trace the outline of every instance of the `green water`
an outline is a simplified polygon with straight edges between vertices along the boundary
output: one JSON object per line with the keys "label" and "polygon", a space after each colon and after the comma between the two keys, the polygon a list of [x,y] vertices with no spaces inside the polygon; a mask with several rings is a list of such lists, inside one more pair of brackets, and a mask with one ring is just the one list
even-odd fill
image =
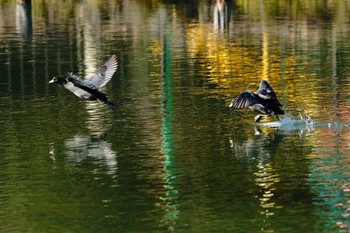
{"label": "green water", "polygon": [[[229,1],[222,5],[216,2],[160,1],[66,1],[32,2],[32,32],[28,31],[27,22],[13,1],[0,1],[0,232],[348,232],[350,228],[350,161],[348,156],[350,147],[350,74],[349,17],[350,3],[346,1],[330,3],[323,1],[292,2],[264,1]],[[47,84],[52,77],[70,71],[82,76],[92,73],[112,55],[117,54],[119,67],[112,80],[101,90],[118,108],[113,112],[97,102],[84,102],[60,86]],[[249,111],[231,111],[228,107],[230,101],[244,89],[255,90],[262,79],[268,80],[288,114],[277,126],[275,118],[265,119],[261,125],[254,124],[254,113]]]}

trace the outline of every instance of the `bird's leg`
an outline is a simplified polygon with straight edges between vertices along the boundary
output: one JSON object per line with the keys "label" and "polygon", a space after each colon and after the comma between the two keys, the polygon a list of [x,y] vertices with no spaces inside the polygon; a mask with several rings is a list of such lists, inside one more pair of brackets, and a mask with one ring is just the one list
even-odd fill
{"label": "bird's leg", "polygon": [[255,118],[255,122],[258,123],[259,123],[263,116],[259,114],[259,116],[258,114]]}

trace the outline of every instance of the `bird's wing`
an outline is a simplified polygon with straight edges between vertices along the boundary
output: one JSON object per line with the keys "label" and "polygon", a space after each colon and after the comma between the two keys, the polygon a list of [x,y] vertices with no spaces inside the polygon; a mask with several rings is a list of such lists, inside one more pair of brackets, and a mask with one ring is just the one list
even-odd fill
{"label": "bird's wing", "polygon": [[259,96],[261,98],[267,100],[277,100],[277,97],[275,93],[273,92],[268,91],[264,90],[262,91],[258,91],[254,93]]}
{"label": "bird's wing", "polygon": [[97,89],[102,87],[108,83],[117,69],[118,65],[117,57],[113,54],[111,57],[106,63],[99,67],[99,69],[93,74],[86,77],[84,81],[89,84],[87,86],[93,89]]}
{"label": "bird's wing", "polygon": [[260,98],[265,99],[277,99],[277,97],[274,91],[267,81],[263,80],[260,84],[259,89],[255,92],[254,93],[258,95]]}
{"label": "bird's wing", "polygon": [[83,79],[82,79],[78,76],[71,72],[67,72],[66,74],[66,78],[76,86],[83,86],[88,87],[92,89],[96,89],[93,85],[89,85],[91,84],[87,82]]}
{"label": "bird's wing", "polygon": [[248,108],[253,105],[258,103],[258,102],[254,97],[255,94],[250,91],[245,90],[241,92],[240,95],[235,98],[231,103],[229,107],[234,108],[232,109],[237,109]]}

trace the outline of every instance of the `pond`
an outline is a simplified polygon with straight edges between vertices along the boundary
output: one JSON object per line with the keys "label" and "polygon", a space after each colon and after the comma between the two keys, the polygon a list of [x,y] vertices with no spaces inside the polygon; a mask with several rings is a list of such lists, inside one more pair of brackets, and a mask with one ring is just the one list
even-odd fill
{"label": "pond", "polygon": [[[350,44],[350,1],[255,1],[137,1],[133,0],[107,1],[33,1],[30,6],[8,0],[0,1],[0,232],[350,232]],[[83,101],[61,86],[48,83],[53,77],[71,71],[82,78],[93,73],[114,53],[118,58],[118,69],[109,83],[101,89],[117,107],[113,112],[96,101]],[[229,103],[243,90],[256,90],[262,80],[267,80],[273,88],[286,113],[278,120],[274,117],[265,117],[260,124],[254,123],[255,113],[249,110],[230,110]]]}

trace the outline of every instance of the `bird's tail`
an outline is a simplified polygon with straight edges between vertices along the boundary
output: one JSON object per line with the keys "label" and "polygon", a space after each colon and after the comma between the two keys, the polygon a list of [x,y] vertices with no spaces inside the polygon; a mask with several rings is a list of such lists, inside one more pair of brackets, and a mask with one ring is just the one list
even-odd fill
{"label": "bird's tail", "polygon": [[114,110],[116,107],[116,105],[109,101],[106,95],[96,90],[94,90],[95,97],[96,97],[98,101],[109,108],[109,109]]}
{"label": "bird's tail", "polygon": [[99,102],[108,107],[109,109],[114,110],[115,110],[116,106],[115,104],[111,102],[106,98],[98,98]]}
{"label": "bird's tail", "polygon": [[108,100],[106,106],[112,110],[115,110],[116,106],[115,104],[109,101]]}
{"label": "bird's tail", "polygon": [[96,100],[96,99],[101,103],[109,108],[113,110],[116,108],[115,104],[114,104],[108,100],[107,96],[103,93],[102,93],[95,89],[92,89],[86,86],[77,84],[77,86],[82,89],[89,93],[93,96],[93,98],[89,100]]}

